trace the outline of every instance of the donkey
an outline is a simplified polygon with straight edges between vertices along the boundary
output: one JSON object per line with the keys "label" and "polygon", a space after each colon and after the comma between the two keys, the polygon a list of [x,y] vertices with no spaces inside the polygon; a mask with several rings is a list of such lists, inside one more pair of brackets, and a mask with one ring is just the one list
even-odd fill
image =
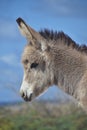
{"label": "donkey", "polygon": [[63,91],[72,96],[76,99],[85,110],[87,110],[87,52],[87,48],[85,45],[81,46],[74,42],[69,36],[62,32],[55,32],[51,30],[45,29],[38,32],[26,24],[24,20],[20,18],[16,19],[17,22],[20,30],[22,34],[23,35],[27,38],[28,42],[29,43],[25,46],[24,51],[22,55],[22,61],[24,68],[24,72],[23,81],[20,89],[20,93],[22,97],[23,97],[25,101],[31,101],[47,90],[50,86],[55,85],[56,85],[62,89]]}

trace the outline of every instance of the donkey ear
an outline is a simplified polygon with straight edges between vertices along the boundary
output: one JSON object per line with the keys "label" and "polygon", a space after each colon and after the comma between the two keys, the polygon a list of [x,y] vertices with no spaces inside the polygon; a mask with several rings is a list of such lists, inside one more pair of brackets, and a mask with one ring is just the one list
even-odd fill
{"label": "donkey ear", "polygon": [[23,19],[21,18],[19,18],[16,20],[19,26],[20,31],[24,37],[25,36],[29,41],[31,41],[34,46],[39,46],[42,50],[46,50],[47,48],[46,40],[37,32],[25,23]]}
{"label": "donkey ear", "polygon": [[22,35],[26,37],[27,39],[32,40],[33,38],[28,26],[24,21],[22,18],[19,18],[16,20],[19,26],[19,29]]}

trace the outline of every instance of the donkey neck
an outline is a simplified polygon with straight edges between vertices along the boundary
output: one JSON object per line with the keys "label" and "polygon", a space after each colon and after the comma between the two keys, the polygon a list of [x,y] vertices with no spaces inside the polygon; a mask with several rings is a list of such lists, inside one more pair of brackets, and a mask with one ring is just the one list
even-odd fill
{"label": "donkey neck", "polygon": [[85,55],[74,49],[69,46],[69,47],[61,43],[62,44],[56,44],[51,46],[51,54],[50,52],[52,59],[52,65],[54,72],[54,84],[58,85],[58,87],[59,87],[69,94],[72,95],[74,95],[76,88],[78,84],[78,83],[82,77],[84,73],[84,72],[87,68],[86,61],[85,59],[87,59],[86,55]]}

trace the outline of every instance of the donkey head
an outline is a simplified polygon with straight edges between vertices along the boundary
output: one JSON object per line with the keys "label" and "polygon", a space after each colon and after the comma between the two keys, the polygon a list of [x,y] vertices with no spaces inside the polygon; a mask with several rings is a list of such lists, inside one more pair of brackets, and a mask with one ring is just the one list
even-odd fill
{"label": "donkey head", "polygon": [[20,90],[20,93],[22,97],[23,97],[25,101],[30,101],[41,94],[42,93],[51,85],[52,85],[52,81],[53,75],[52,71],[50,69],[51,62],[50,59],[50,48],[48,44],[46,39],[45,39],[37,32],[29,26],[20,18],[18,18],[17,21],[18,25],[21,32],[27,39],[28,40],[28,44],[25,46],[24,51],[22,57],[22,61],[24,69],[24,73],[23,80]]}

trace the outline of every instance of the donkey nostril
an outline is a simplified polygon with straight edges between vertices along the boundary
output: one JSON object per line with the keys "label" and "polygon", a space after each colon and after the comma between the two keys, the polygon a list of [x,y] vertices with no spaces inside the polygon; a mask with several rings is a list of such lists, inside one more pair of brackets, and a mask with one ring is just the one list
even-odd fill
{"label": "donkey nostril", "polygon": [[24,97],[25,95],[23,91],[20,91],[21,97]]}
{"label": "donkey nostril", "polygon": [[25,96],[24,92],[20,95],[23,97]]}

